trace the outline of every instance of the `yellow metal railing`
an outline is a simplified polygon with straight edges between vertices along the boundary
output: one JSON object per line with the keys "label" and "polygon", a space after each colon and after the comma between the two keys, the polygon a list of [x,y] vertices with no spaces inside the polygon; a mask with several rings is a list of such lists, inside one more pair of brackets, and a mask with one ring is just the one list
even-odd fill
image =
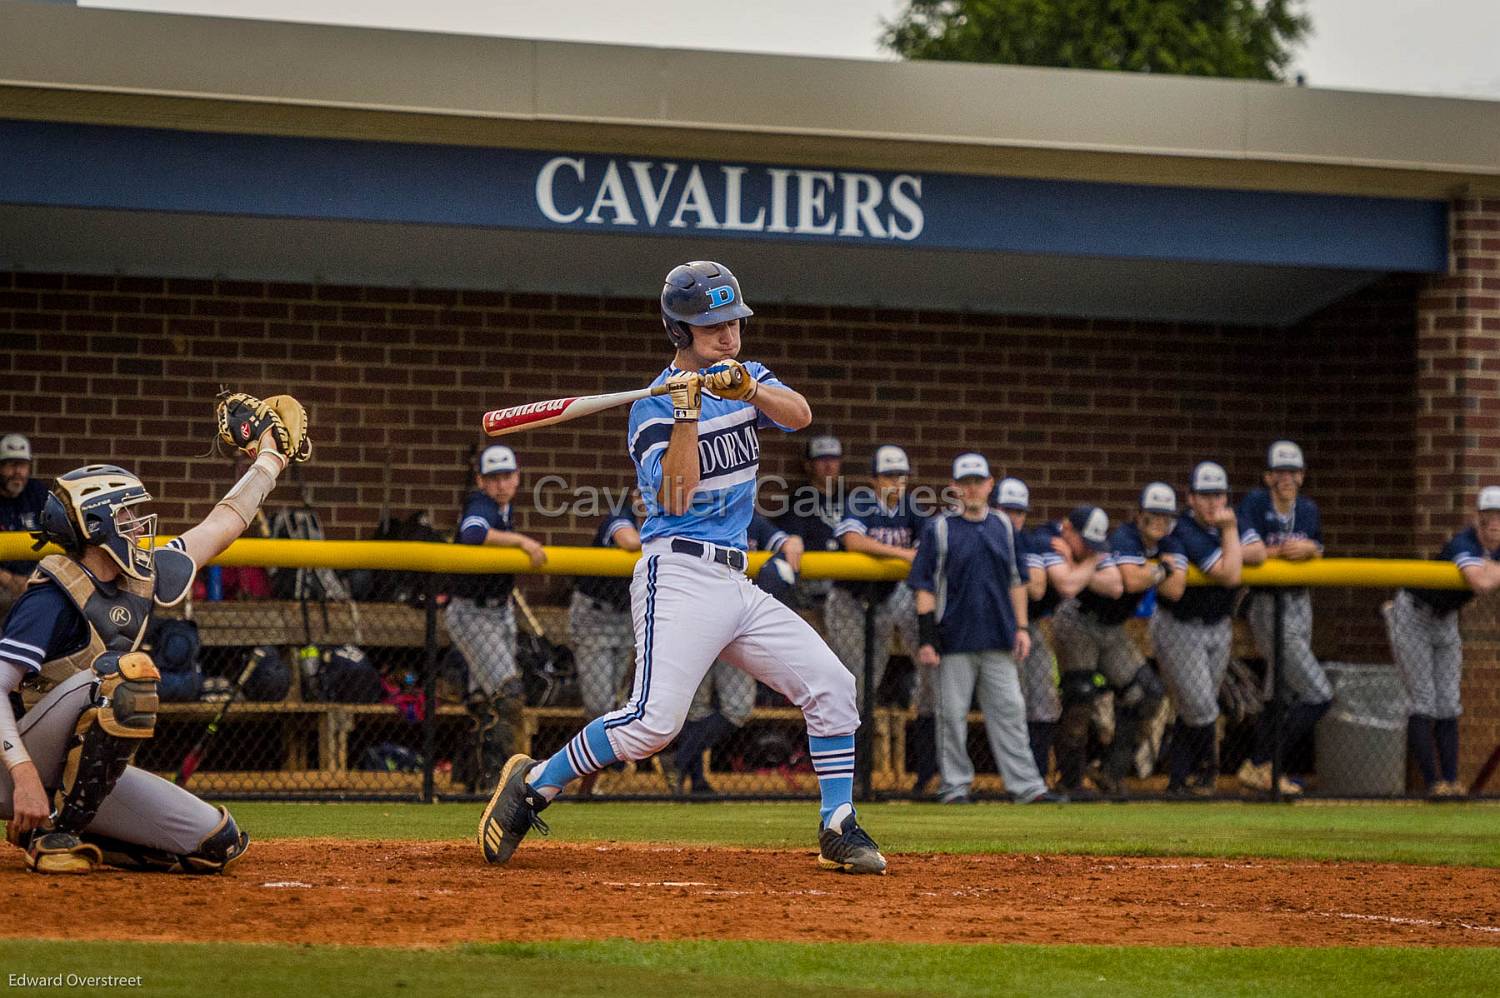
{"label": "yellow metal railing", "polygon": [[[520,549],[429,542],[260,539],[240,539],[213,563],[222,565],[303,568],[366,569],[471,574],[485,573],[628,576],[639,556],[634,553],[595,547],[546,547],[547,563],[536,569]],[[1461,589],[1467,586],[1457,566],[1451,562],[1410,559],[1329,558],[1297,563],[1275,560],[1243,571],[1245,585],[1380,588],[1415,586],[1440,589]],[[852,553],[809,552],[802,560],[802,573],[805,578],[868,581],[899,581],[907,576],[907,565],[902,561]],[[0,531],[0,560],[36,559],[59,550],[52,547],[34,553],[30,534]],[[749,572],[753,575],[770,555],[760,551],[749,555]],[[1206,584],[1206,578],[1195,569],[1190,569],[1189,583]]]}

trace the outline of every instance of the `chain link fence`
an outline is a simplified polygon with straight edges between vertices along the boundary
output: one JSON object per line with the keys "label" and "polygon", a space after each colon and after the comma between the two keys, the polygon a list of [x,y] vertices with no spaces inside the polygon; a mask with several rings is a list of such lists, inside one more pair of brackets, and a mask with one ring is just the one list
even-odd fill
{"label": "chain link fence", "polygon": [[[519,594],[493,607],[449,597],[448,574],[418,569],[364,576],[330,569],[205,568],[190,601],[158,614],[147,641],[164,677],[157,735],[138,752],[137,763],[213,798],[460,799],[485,795],[513,750],[542,758],[560,748],[588,719],[626,704],[633,692],[635,647],[629,604],[596,585],[533,605]],[[1038,645],[1026,671],[1036,673],[1061,705],[1046,739],[1031,738],[1043,776],[1075,798],[1461,797],[1460,768],[1487,794],[1486,745],[1459,746],[1460,613],[1424,589],[1321,587],[1245,589],[1229,615],[1214,621],[1180,619],[1148,597],[1140,615],[1112,629],[1090,628],[1071,603],[1031,629]],[[934,797],[939,780],[934,713],[935,673],[915,665],[915,609],[909,588],[889,580],[799,587],[795,606],[857,677],[862,706],[856,790],[862,799]],[[721,661],[710,665],[680,734],[653,759],[615,765],[569,793],[599,798],[688,799],[816,797],[802,714],[779,694]],[[1007,795],[976,704],[966,724],[975,798]],[[1086,660],[1087,689],[1057,681],[1079,673],[1078,649],[1091,643],[1110,652]],[[451,558],[453,545],[419,544],[430,564]],[[578,572],[598,563],[596,550],[552,549],[574,554]]]}

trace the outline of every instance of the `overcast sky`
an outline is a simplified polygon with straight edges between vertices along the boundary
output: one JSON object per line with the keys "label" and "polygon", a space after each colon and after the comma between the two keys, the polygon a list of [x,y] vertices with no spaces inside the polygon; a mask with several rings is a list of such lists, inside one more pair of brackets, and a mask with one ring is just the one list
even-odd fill
{"label": "overcast sky", "polygon": [[[574,0],[552,4],[526,0],[135,0],[84,0],[80,5],[520,37],[880,59],[892,58],[877,47],[880,22],[905,6],[903,0],[762,0],[738,4],[710,4],[700,0]],[[1313,86],[1500,99],[1500,0],[1305,0],[1313,22],[1313,36],[1297,53],[1295,65]]]}

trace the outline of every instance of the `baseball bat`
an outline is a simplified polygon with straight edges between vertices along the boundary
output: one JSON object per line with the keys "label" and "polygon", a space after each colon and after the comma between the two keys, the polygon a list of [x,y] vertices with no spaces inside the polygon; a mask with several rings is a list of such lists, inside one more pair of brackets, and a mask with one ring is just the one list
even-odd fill
{"label": "baseball bat", "polygon": [[671,390],[663,384],[646,388],[622,392],[575,397],[568,397],[525,404],[486,412],[482,418],[483,431],[489,436],[494,437],[568,421],[645,398],[667,394]]}
{"label": "baseball bat", "polygon": [[226,699],[210,722],[207,728],[183,759],[172,782],[183,787],[200,765],[227,712],[256,668],[264,658],[264,654],[260,648],[256,648],[251,654],[245,666],[228,695]]}

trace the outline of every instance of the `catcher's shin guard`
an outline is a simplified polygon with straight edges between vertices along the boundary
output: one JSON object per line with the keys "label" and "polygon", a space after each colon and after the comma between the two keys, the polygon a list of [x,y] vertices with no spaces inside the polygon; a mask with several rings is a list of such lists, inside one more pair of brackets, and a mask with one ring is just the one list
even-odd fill
{"label": "catcher's shin guard", "polygon": [[139,743],[153,735],[158,701],[156,684],[160,674],[147,654],[139,652],[106,652],[96,659],[93,666],[96,678],[89,707],[79,717],[67,754],[54,827],[55,831],[77,834],[87,827],[134,755]]}
{"label": "catcher's shin guard", "polygon": [[101,835],[86,832],[82,837],[85,842],[102,854],[102,861],[109,866],[131,871],[200,874],[220,873],[228,869],[243,856],[249,845],[249,834],[238,829],[233,817],[221,806],[221,820],[192,853],[182,854],[140,845]]}

